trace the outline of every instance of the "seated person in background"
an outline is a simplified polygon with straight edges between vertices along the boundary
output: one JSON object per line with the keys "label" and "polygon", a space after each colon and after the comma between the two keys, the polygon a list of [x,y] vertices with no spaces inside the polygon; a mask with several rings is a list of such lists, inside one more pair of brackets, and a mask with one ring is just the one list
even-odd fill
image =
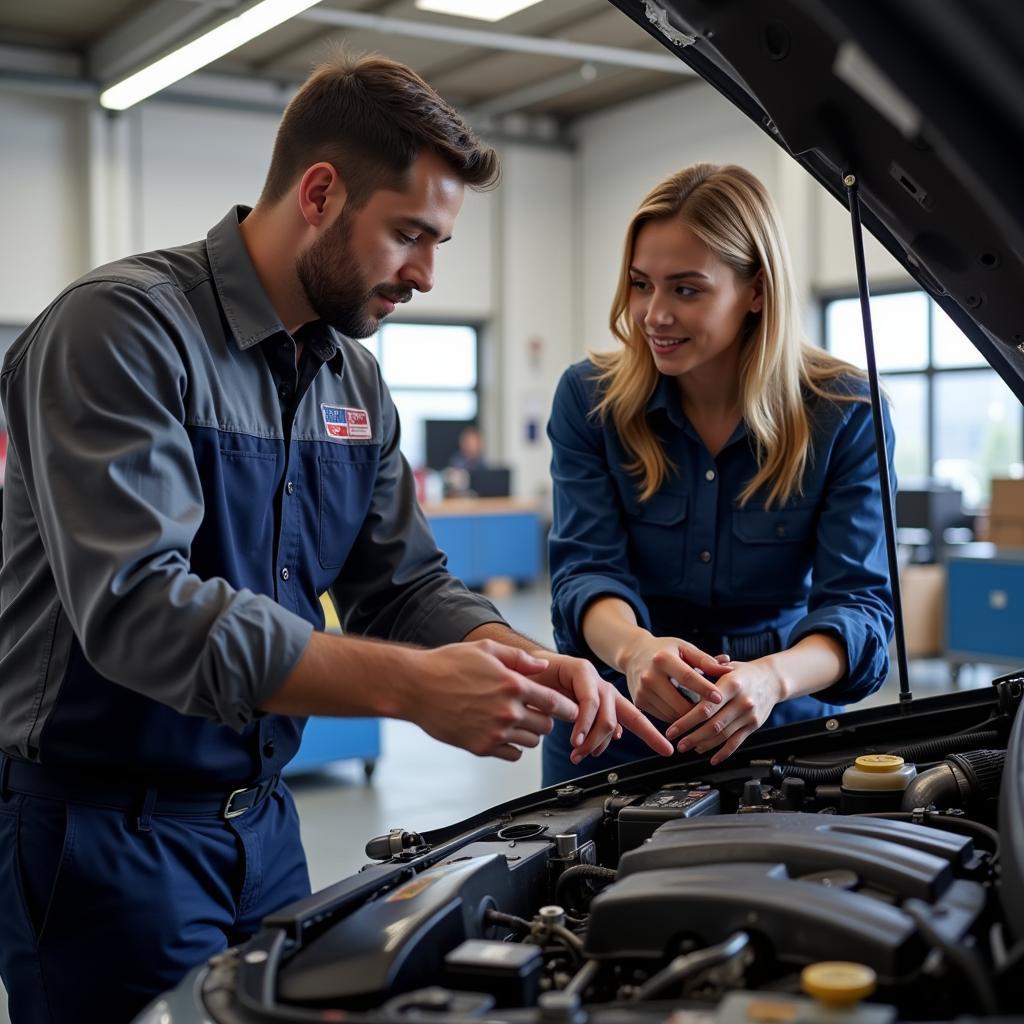
{"label": "seated person in background", "polygon": [[[668,725],[667,735],[681,751],[712,752],[711,764],[721,763],[757,728],[825,715],[874,691],[886,677],[893,618],[882,527],[880,490],[867,385],[861,372],[801,340],[788,250],[775,207],[760,181],[741,167],[696,164],[668,177],[647,196],[630,223],[610,327],[622,347],[569,367],[558,385],[548,430],[553,446],[554,523],[550,538],[554,632],[559,650],[588,657],[646,713]],[[647,748],[628,739],[578,767],[569,764],[571,728],[558,723],[544,742],[544,785],[646,756]],[[885,428],[891,454],[893,429],[886,411]]]}
{"label": "seated person in background", "polygon": [[478,427],[472,424],[467,426],[460,432],[458,444],[458,448],[451,456],[448,463],[449,467],[468,471],[480,468],[485,468],[487,464],[484,454],[484,446],[483,439]]}
{"label": "seated person in background", "polygon": [[484,441],[479,428],[473,424],[469,424],[460,432],[457,451],[453,452],[443,473],[444,491],[446,497],[473,496],[470,473],[475,470],[488,467],[484,454]]}

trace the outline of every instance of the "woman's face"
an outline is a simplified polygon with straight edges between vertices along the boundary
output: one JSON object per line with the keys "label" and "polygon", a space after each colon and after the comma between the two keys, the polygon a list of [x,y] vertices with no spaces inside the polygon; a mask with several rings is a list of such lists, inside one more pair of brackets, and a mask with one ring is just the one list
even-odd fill
{"label": "woman's face", "polygon": [[736,373],[741,329],[748,314],[761,311],[763,300],[759,275],[753,281],[743,281],[677,218],[648,221],[636,234],[630,269],[630,314],[648,344],[658,371],[675,377],[696,370]]}

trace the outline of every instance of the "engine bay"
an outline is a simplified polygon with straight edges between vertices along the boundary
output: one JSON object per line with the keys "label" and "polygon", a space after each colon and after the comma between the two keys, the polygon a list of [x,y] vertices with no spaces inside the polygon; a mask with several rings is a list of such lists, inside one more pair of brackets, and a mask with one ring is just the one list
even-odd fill
{"label": "engine bay", "polygon": [[1024,1005],[1020,974],[1020,881],[1024,852],[1000,824],[1011,813],[1020,819],[1020,723],[1013,727],[1024,676],[997,679],[991,691],[974,691],[763,732],[743,761],[712,768],[701,758],[647,761],[534,794],[447,829],[421,835],[399,829],[370,841],[366,852],[377,861],[355,876],[269,918],[253,941],[212,961],[200,985],[204,1007],[213,1020],[401,1020],[609,1021],[780,1021],[840,1019],[844,1021],[951,1020],[1008,1014]]}

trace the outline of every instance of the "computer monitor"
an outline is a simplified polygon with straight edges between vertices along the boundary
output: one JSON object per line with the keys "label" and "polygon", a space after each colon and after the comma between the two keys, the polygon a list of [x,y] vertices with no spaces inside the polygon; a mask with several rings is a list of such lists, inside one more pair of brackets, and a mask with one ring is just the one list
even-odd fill
{"label": "computer monitor", "polygon": [[932,480],[912,481],[897,490],[895,505],[896,525],[904,537],[915,531],[923,535],[922,542],[913,542],[913,561],[926,562],[933,561],[941,555],[944,545],[944,533],[948,528],[966,525],[968,521],[963,512],[961,491],[943,482]]}
{"label": "computer monitor", "polygon": [[511,492],[511,470],[507,467],[491,467],[474,469],[469,471],[469,488],[478,497],[508,497]]}
{"label": "computer monitor", "polygon": [[424,423],[424,447],[426,464],[429,468],[440,471],[446,468],[452,455],[458,450],[460,433],[467,427],[475,424],[475,420],[442,420],[426,419]]}

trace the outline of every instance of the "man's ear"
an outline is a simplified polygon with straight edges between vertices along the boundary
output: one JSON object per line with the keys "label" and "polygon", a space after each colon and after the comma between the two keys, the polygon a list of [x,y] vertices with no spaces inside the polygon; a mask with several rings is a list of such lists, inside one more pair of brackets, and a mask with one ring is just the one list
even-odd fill
{"label": "man's ear", "polygon": [[764,298],[764,276],[763,269],[759,269],[753,280],[754,296],[750,306],[750,312],[757,314],[761,312],[763,308]]}
{"label": "man's ear", "polygon": [[332,220],[344,205],[347,199],[347,192],[335,167],[330,162],[322,161],[308,167],[298,184],[298,204],[303,217],[309,226],[317,228]]}

